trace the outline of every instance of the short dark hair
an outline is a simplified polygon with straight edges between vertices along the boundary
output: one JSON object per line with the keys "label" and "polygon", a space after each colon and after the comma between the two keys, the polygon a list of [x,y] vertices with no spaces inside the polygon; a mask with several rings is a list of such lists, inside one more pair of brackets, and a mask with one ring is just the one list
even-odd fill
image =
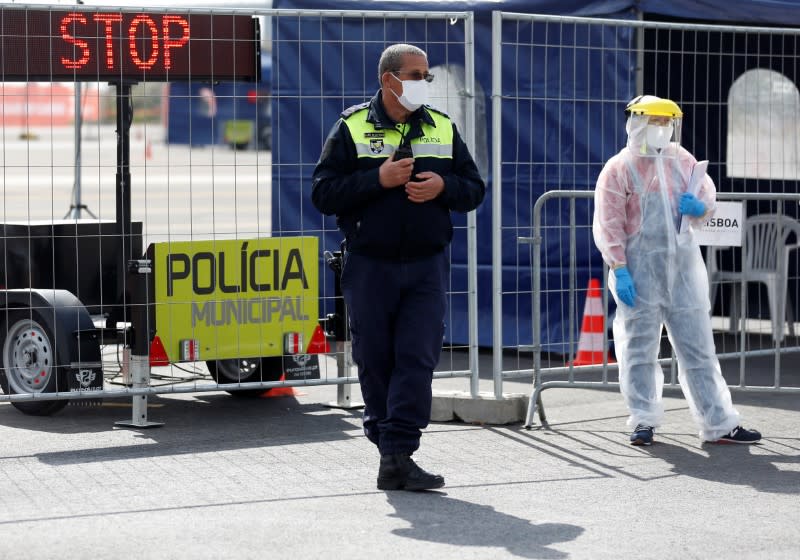
{"label": "short dark hair", "polygon": [[427,59],[425,51],[413,45],[400,43],[392,45],[386,48],[381,55],[378,66],[378,78],[380,83],[381,78],[384,73],[399,70],[402,65],[404,55],[424,56]]}

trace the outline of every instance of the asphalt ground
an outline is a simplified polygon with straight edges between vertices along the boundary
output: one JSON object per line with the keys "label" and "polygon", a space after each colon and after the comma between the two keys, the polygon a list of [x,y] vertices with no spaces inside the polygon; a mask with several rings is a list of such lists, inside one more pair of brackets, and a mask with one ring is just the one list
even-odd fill
{"label": "asphalt ground", "polygon": [[[377,452],[361,433],[361,411],[326,407],[336,396],[336,387],[304,387],[291,397],[244,399],[217,392],[150,397],[149,420],[164,422],[164,427],[146,430],[116,428],[114,421],[130,419],[130,401],[114,400],[95,407],[69,406],[53,417],[26,417],[6,402],[0,405],[0,558],[347,558],[628,558],[632,559],[797,558],[800,480],[800,404],[796,394],[733,393],[745,424],[765,433],[761,444],[750,446],[701,444],[681,391],[666,389],[666,421],[651,447],[629,446],[624,403],[616,390],[548,389],[542,393],[550,429],[444,423],[430,424],[416,458],[423,467],[444,474],[447,484],[443,491],[420,493],[376,491]],[[435,389],[467,390],[467,379],[435,380]],[[530,382],[506,382],[507,392],[529,392]],[[481,353],[481,371],[490,372],[491,354]],[[491,380],[484,373],[480,390],[491,391]]]}

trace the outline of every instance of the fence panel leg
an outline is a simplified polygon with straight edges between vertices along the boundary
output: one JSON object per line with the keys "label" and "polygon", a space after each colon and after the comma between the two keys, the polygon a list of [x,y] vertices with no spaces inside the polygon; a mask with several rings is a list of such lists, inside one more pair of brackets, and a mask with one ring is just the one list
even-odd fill
{"label": "fence panel leg", "polygon": [[[352,363],[351,341],[336,341],[337,353],[337,368],[339,377],[347,377],[351,374],[353,362]],[[337,400],[329,402],[326,406],[333,408],[348,409],[362,408],[364,404],[360,402],[354,402],[351,397],[353,384],[347,383],[337,385]]]}
{"label": "fence panel leg", "polygon": [[[132,428],[150,428],[163,426],[162,422],[150,422],[147,418],[147,407],[148,395],[134,395],[132,398],[132,417],[130,422],[124,421],[119,421],[115,422],[116,426]],[[130,355],[130,373],[132,381],[132,388],[136,389],[149,387],[150,381],[150,371],[149,356]]]}

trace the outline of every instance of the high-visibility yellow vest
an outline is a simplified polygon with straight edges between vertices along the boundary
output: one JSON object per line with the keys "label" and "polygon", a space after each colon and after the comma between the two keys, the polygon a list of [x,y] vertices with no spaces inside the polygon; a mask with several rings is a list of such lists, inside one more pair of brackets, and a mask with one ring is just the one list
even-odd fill
{"label": "high-visibility yellow vest", "polygon": [[[395,128],[376,128],[373,123],[365,119],[370,108],[366,107],[347,116],[343,121],[347,127],[353,140],[359,158],[384,158],[392,156],[411,129],[411,125],[407,123],[397,124]],[[433,118],[434,126],[422,120],[421,125],[423,136],[411,139],[410,144],[414,158],[433,158],[452,159],[453,147],[453,129],[451,120],[446,115],[426,107],[426,111]]]}

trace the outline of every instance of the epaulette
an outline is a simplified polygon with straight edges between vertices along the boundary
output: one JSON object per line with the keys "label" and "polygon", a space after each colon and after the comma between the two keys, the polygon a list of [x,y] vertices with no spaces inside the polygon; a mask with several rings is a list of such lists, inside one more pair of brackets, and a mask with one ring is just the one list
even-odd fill
{"label": "epaulette", "polygon": [[449,115],[446,113],[436,108],[432,107],[428,105],[425,105],[425,108],[430,111],[437,113],[443,116],[448,119],[450,119]]}
{"label": "epaulette", "polygon": [[358,111],[369,107],[370,102],[369,101],[352,106],[344,110],[341,114],[341,118],[345,119],[353,114]]}

